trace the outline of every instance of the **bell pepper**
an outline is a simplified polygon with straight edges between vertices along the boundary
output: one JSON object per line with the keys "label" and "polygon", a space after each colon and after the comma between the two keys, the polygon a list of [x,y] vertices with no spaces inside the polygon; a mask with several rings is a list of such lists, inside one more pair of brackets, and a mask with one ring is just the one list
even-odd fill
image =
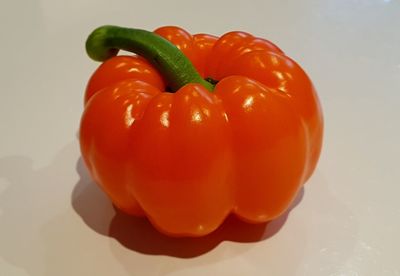
{"label": "bell pepper", "polygon": [[[321,151],[323,128],[322,112],[316,92],[310,79],[300,66],[269,41],[244,32],[230,32],[220,37],[204,34],[191,35],[180,27],[162,27],[153,32],[114,26],[102,26],[91,33],[86,42],[87,53],[92,59],[103,62],[90,78],[86,90],[80,129],[80,145],[83,158],[91,175],[119,209],[134,216],[146,216],[159,231],[171,236],[203,236],[217,229],[231,212],[248,223],[260,223],[270,221],[285,212],[302,186],[315,169]],[[120,50],[133,52],[133,55],[117,55]]]}

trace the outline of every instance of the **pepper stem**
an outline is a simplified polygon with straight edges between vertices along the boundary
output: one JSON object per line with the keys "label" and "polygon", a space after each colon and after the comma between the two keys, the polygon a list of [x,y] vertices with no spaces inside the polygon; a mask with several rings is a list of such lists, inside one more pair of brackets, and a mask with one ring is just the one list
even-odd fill
{"label": "pepper stem", "polygon": [[94,30],[89,36],[86,42],[86,49],[88,56],[97,61],[104,61],[112,57],[117,55],[119,50],[123,50],[132,52],[144,57],[158,70],[167,82],[172,91],[175,92],[183,86],[189,83],[198,83],[202,85],[211,92],[215,86],[202,78],[188,58],[173,44],[157,34],[145,30],[126,28],[114,26],[103,26]]}

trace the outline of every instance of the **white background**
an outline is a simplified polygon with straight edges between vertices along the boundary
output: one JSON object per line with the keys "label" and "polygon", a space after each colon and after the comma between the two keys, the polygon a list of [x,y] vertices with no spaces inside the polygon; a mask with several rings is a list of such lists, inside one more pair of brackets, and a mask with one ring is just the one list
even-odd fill
{"label": "white background", "polygon": [[[141,275],[400,275],[400,205],[398,200],[400,192],[400,4],[398,0],[278,1],[118,1],[2,0],[0,7],[0,275]],[[323,106],[326,127],[323,152],[317,170],[297,199],[296,204],[289,213],[267,225],[249,226],[231,219],[217,232],[205,238],[173,240],[157,233],[145,220],[130,218],[115,212],[108,200],[90,180],[80,158],[77,135],[82,108],[83,93],[87,80],[97,65],[86,56],[83,45],[87,36],[96,26],[112,24],[151,30],[164,25],[179,25],[194,33],[203,32],[219,35],[232,30],[243,30],[271,40],[302,65],[315,83]]]}

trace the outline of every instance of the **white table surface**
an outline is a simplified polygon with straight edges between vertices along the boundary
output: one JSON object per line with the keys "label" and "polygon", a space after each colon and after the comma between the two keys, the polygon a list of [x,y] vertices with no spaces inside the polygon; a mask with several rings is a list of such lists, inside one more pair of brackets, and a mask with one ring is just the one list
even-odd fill
{"label": "white table surface", "polygon": [[[400,206],[399,202],[400,184],[400,2],[396,0],[280,1],[115,1],[5,0],[0,5],[0,275],[229,275],[400,275]],[[84,44],[87,35],[94,28],[106,23],[152,30],[162,25],[179,25],[193,33],[204,32],[219,35],[232,30],[243,30],[272,40],[305,68],[317,87],[324,111],[326,127],[323,152],[317,169],[298,198],[295,206],[289,213],[266,226],[248,226],[231,219],[217,232],[205,238],[176,240],[164,237],[142,219],[130,218],[115,212],[107,198],[91,181],[81,160],[76,136],[82,109],[82,98],[86,82],[97,65],[86,56]]]}

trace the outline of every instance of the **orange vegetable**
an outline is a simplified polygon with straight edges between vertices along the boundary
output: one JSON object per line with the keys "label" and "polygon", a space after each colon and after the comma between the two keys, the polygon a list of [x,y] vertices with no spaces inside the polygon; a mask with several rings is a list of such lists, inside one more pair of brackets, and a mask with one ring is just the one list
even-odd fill
{"label": "orange vegetable", "polygon": [[[287,209],[299,190],[315,169],[321,148],[323,128],[321,108],[312,83],[301,67],[270,42],[243,32],[230,32],[219,38],[204,34],[192,35],[177,27],[163,27],[154,32],[110,26],[104,26],[95,30],[89,37],[86,44],[88,53],[95,60],[104,61],[89,80],[85,97],[85,107],[80,126],[80,140],[82,155],[92,176],[120,210],[136,216],[147,216],[153,225],[163,233],[174,236],[202,236],[214,231],[231,212],[246,222],[257,223],[269,221],[279,216]],[[120,49],[138,53],[131,56],[116,56]]]}

